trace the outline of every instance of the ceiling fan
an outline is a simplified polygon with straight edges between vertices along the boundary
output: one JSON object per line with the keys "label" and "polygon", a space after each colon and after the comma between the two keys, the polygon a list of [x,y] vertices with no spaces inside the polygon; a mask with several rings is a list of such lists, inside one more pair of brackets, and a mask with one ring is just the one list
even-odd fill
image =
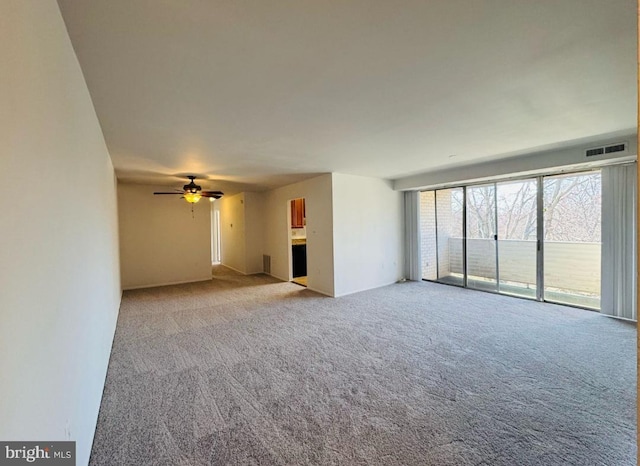
{"label": "ceiling fan", "polygon": [[182,191],[178,190],[171,192],[154,192],[154,195],[181,195],[187,202],[192,204],[197,203],[200,199],[202,197],[218,199],[222,197],[224,193],[220,191],[202,191],[201,186],[197,185],[195,182],[196,177],[191,175],[186,177],[191,181],[188,184],[184,185]]}

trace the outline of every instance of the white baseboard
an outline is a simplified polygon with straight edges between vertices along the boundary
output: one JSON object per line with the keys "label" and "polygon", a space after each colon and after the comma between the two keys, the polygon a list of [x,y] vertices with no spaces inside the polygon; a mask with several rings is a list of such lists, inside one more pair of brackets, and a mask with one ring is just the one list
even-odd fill
{"label": "white baseboard", "polygon": [[333,298],[334,296],[331,295],[324,291],[318,290],[313,288],[307,287],[308,290],[315,292],[324,296]]}
{"label": "white baseboard", "polygon": [[205,278],[189,280],[161,283],[147,284],[143,285],[139,285],[128,287],[123,287],[123,291],[147,288],[151,288],[165,286],[177,285],[190,283],[194,283],[206,281],[209,281],[213,278],[209,277],[210,278]]}
{"label": "white baseboard", "polygon": [[376,285],[371,287],[360,289],[339,294],[340,295],[333,296],[337,298],[350,295],[353,294],[362,292],[379,288],[391,285],[397,283],[397,281],[392,281],[387,283]]}
{"label": "white baseboard", "polygon": [[289,280],[276,275],[270,273],[266,273],[266,275],[268,275],[279,280],[286,282],[291,281]]}
{"label": "white baseboard", "polygon": [[244,272],[237,269],[228,265],[223,263],[218,263],[220,264],[217,264],[232,270],[236,272],[246,276],[249,275],[263,274],[265,272],[260,271],[254,272]]}
{"label": "white baseboard", "polygon": [[220,262],[219,265],[224,266],[224,267],[234,271],[243,275],[247,275],[246,273],[228,265],[222,262]]}

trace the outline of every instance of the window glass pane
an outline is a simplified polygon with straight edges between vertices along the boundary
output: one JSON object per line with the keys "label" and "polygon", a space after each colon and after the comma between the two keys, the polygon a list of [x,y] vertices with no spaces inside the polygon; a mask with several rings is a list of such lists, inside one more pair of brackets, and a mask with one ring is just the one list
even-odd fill
{"label": "window glass pane", "polygon": [[601,179],[600,172],[585,173],[544,177],[544,296],[546,300],[596,309],[600,309],[601,217]]}
{"label": "window glass pane", "polygon": [[458,285],[463,285],[463,226],[462,222],[463,196],[463,188],[437,190],[435,194],[436,203],[437,239],[438,281]]}
{"label": "window glass pane", "polygon": [[420,234],[421,264],[422,278],[428,280],[437,280],[437,256],[436,233],[435,191],[426,191],[420,193]]}
{"label": "window glass pane", "polygon": [[500,292],[523,297],[536,298],[537,226],[537,179],[532,179],[497,183],[498,237],[498,245]]}
{"label": "window glass pane", "polygon": [[466,233],[467,237],[466,249],[467,259],[467,285],[472,288],[488,291],[497,291],[496,246],[495,236],[496,232],[496,207],[495,184],[490,185],[472,186],[467,187],[466,217],[467,225]]}

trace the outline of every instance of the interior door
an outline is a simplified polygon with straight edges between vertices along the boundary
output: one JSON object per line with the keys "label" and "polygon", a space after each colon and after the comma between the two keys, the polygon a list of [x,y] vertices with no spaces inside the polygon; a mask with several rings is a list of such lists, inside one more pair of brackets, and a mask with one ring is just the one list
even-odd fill
{"label": "interior door", "polygon": [[466,257],[467,287],[487,291],[498,291],[498,261],[496,215],[496,185],[493,183],[484,185],[470,186],[466,188]]}

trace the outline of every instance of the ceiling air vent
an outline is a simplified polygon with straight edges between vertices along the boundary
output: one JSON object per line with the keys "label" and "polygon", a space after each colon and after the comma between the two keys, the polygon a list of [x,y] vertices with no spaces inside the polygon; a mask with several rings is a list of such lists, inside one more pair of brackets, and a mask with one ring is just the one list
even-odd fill
{"label": "ceiling air vent", "polygon": [[606,146],[587,149],[585,152],[585,156],[589,157],[620,152],[623,152],[627,150],[627,143],[617,143]]}

